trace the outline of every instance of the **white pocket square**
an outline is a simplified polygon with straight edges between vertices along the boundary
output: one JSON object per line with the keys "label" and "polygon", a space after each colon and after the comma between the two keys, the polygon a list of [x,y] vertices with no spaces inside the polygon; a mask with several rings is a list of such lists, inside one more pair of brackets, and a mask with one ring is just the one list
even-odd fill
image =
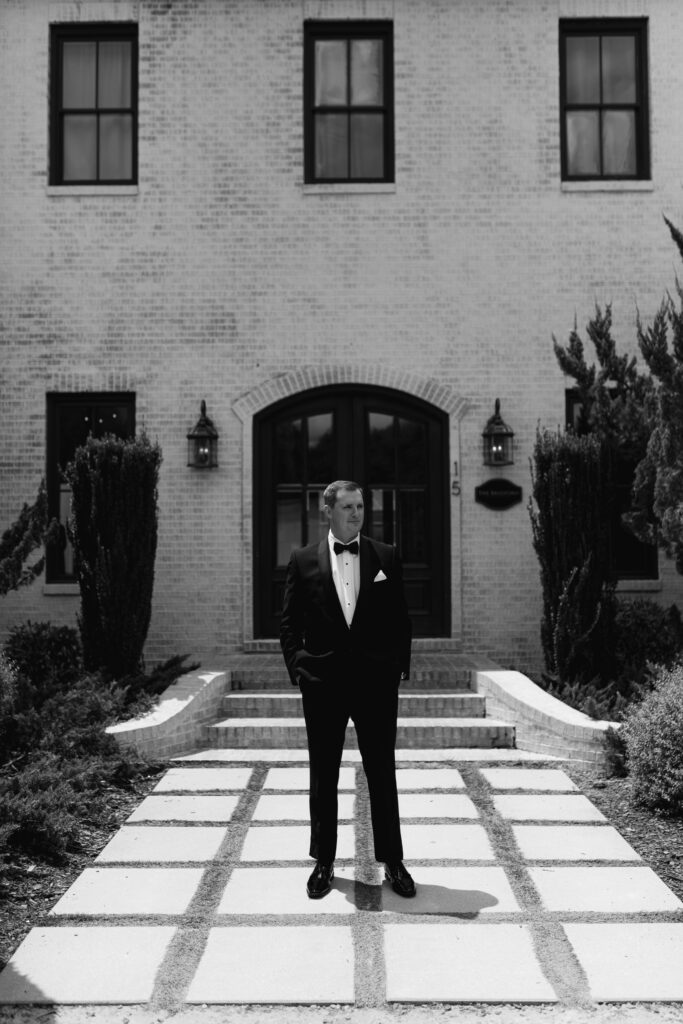
{"label": "white pocket square", "polygon": [[373,581],[374,582],[380,582],[388,580],[384,572],[380,569]]}

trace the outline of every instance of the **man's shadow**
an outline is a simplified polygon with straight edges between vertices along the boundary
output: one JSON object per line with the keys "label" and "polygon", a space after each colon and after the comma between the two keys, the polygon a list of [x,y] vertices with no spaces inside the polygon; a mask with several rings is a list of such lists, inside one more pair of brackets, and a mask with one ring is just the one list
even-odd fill
{"label": "man's shadow", "polygon": [[433,884],[417,883],[417,892],[413,898],[404,898],[393,892],[388,882],[384,882],[380,885],[370,885],[342,877],[336,877],[332,886],[343,893],[346,899],[359,910],[417,915],[435,915],[459,917],[465,919],[476,918],[480,912],[499,903],[499,899],[489,892],[475,889],[459,889]]}

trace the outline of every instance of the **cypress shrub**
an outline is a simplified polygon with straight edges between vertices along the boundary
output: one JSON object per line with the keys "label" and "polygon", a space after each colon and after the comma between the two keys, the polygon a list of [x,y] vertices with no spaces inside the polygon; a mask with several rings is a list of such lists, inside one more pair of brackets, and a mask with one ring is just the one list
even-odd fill
{"label": "cypress shrub", "polygon": [[76,450],[73,460],[66,469],[66,477],[72,488],[72,500],[70,524],[81,596],[81,611],[78,622],[82,641],[84,667],[91,672],[101,670],[107,677],[121,679],[140,671],[144,645],[150,623],[158,524],[157,509],[160,449],[145,437],[123,439],[108,435],[102,438],[90,438]]}
{"label": "cypress shrub", "polygon": [[626,743],[628,764],[632,780],[633,801],[649,808],[658,808],[675,815],[683,815],[683,667],[679,665],[670,669],[662,668],[658,672],[653,690],[639,703],[632,706],[625,719],[622,729]]}
{"label": "cypress shrub", "polygon": [[546,668],[553,688],[560,691],[574,683],[593,687],[598,679],[609,679],[611,672],[610,656],[614,611],[614,584],[610,581],[609,478],[608,454],[604,444],[594,435],[579,436],[572,433],[556,433],[538,430],[532,460],[532,495],[529,504],[534,549],[539,559],[543,602],[541,637]]}

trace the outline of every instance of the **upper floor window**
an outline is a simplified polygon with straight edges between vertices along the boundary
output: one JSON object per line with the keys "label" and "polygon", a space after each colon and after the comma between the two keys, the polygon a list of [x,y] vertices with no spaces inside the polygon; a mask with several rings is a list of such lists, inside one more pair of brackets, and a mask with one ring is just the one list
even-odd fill
{"label": "upper floor window", "polygon": [[649,136],[647,90],[647,23],[645,19],[573,20],[560,21],[560,64],[562,175],[564,180],[599,179],[640,179],[649,177]]}
{"label": "upper floor window", "polygon": [[305,182],[392,182],[394,178],[393,129],[393,28],[391,22],[353,21],[305,22],[304,57],[305,146]]}
{"label": "upper floor window", "polygon": [[47,484],[49,517],[59,520],[61,541],[47,548],[46,582],[75,582],[74,552],[65,527],[70,513],[71,490],[62,473],[73,458],[76,448],[84,444],[90,434],[98,438],[110,433],[123,438],[135,436],[135,394],[130,392],[116,393],[51,393],[47,395]]}
{"label": "upper floor window", "polygon": [[137,180],[137,26],[127,23],[118,24],[53,25],[51,40],[51,118],[50,181],[52,185],[93,185],[134,184]]}

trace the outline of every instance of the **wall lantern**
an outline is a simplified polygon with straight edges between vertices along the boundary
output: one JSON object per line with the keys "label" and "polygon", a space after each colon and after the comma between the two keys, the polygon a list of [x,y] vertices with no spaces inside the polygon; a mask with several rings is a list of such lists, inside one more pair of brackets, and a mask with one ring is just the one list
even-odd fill
{"label": "wall lantern", "polygon": [[494,415],[490,417],[483,433],[483,461],[486,466],[504,466],[513,464],[513,443],[514,433],[503,421],[500,414],[500,399],[496,399]]}
{"label": "wall lantern", "polygon": [[200,469],[209,469],[217,467],[218,433],[211,419],[207,416],[206,407],[206,402],[202,400],[200,409],[201,415],[194,428],[187,434],[188,446],[188,466]]}

